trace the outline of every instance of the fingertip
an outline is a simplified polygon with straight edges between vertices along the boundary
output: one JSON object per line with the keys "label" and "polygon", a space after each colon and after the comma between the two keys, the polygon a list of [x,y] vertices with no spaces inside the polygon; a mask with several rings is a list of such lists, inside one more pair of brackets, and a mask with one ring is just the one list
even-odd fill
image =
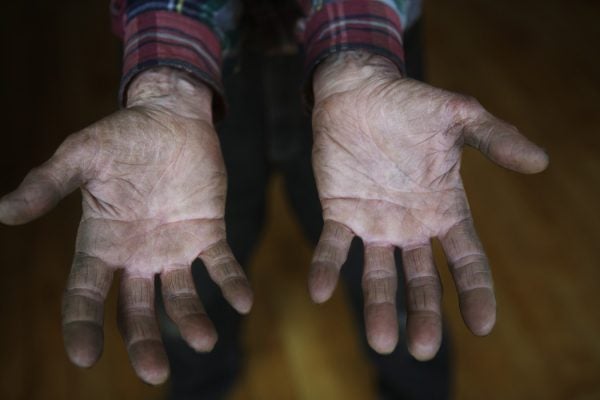
{"label": "fingertip", "polygon": [[509,137],[498,141],[498,143],[492,151],[491,157],[493,161],[502,166],[520,173],[529,174],[533,174],[541,172],[546,169],[549,163],[549,155],[542,149],[524,137],[520,136],[515,142]]}
{"label": "fingertip", "polygon": [[68,357],[72,363],[79,367],[88,368],[97,362],[101,355],[103,348],[103,331],[99,326],[90,322],[72,322],[63,326],[63,335],[65,347]]}
{"label": "fingertip", "polygon": [[15,212],[13,207],[11,207],[10,203],[9,194],[0,199],[0,223],[10,226],[14,226],[22,224],[27,222],[20,214]]}
{"label": "fingertip", "polygon": [[477,322],[469,324],[469,328],[474,335],[483,337],[489,335],[492,331],[495,325],[496,320],[495,315],[488,315],[488,317],[480,320]]}
{"label": "fingertip", "polygon": [[214,333],[201,335],[195,335],[185,340],[196,352],[203,353],[207,353],[211,352],[214,348],[218,340],[218,336],[215,331]]}
{"label": "fingertip", "polygon": [[544,150],[523,137],[521,145],[515,148],[511,147],[508,155],[499,157],[497,162],[501,165],[520,173],[529,174],[535,174],[543,171],[549,166],[549,156]]}
{"label": "fingertip", "polygon": [[421,362],[429,361],[433,359],[437,353],[439,349],[439,345],[435,346],[429,343],[414,343],[408,347],[409,353],[417,360]]}
{"label": "fingertip", "polygon": [[228,282],[224,291],[224,296],[236,311],[244,315],[249,313],[253,304],[253,293],[246,278],[237,278]]}
{"label": "fingertip", "polygon": [[308,281],[309,293],[312,301],[318,304],[324,303],[331,298],[337,285],[338,275],[337,271],[333,268],[317,261],[311,268]]}
{"label": "fingertip", "polygon": [[398,321],[397,319],[395,305],[387,303],[368,306],[365,312],[365,320],[367,335],[367,339],[370,346],[377,352],[381,354],[389,354],[393,352],[398,342]]}
{"label": "fingertip", "polygon": [[311,300],[316,304],[322,304],[328,301],[331,297],[333,293],[332,291],[328,291],[321,289],[319,289],[309,288],[309,292]]}
{"label": "fingertip", "polygon": [[179,325],[181,330],[182,337],[195,351],[204,353],[212,351],[218,339],[218,336],[215,327],[207,316],[192,315],[182,320]]}
{"label": "fingertip", "polygon": [[384,355],[392,353],[395,349],[397,345],[398,339],[397,335],[390,334],[390,333],[379,332],[377,333],[368,334],[367,338],[369,343],[370,347],[378,353]]}
{"label": "fingertip", "polygon": [[168,360],[160,341],[152,340],[142,340],[131,345],[129,351],[132,364],[139,378],[151,385],[158,385],[163,383],[169,378],[169,369]]}
{"label": "fingertip", "polygon": [[536,174],[534,173],[539,173],[543,171],[548,167],[549,163],[549,156],[546,151],[542,149],[538,149],[535,154],[531,159],[530,164],[530,170],[526,173]]}
{"label": "fingertip", "polygon": [[162,384],[167,380],[169,376],[169,372],[168,368],[155,368],[151,369],[148,369],[143,372],[138,370],[138,376],[146,383],[155,386]]}
{"label": "fingertip", "polygon": [[410,354],[419,361],[428,361],[435,357],[441,345],[442,338],[441,325],[428,320],[416,321],[412,320],[408,325],[407,333],[408,339],[408,349]]}
{"label": "fingertip", "polygon": [[233,302],[232,303],[233,308],[240,314],[244,315],[248,315],[250,312],[252,308],[253,303],[252,299],[246,299],[242,300],[237,300]]}
{"label": "fingertip", "polygon": [[490,334],[496,322],[496,302],[492,291],[488,288],[477,288],[460,295],[460,307],[464,322],[473,334],[477,336],[486,336]]}

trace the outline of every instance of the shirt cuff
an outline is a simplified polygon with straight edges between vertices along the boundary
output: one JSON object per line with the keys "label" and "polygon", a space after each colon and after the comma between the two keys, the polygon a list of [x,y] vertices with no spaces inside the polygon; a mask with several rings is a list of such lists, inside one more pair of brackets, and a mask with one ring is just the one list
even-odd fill
{"label": "shirt cuff", "polygon": [[127,20],[124,29],[124,40],[123,73],[119,93],[119,102],[123,107],[126,103],[126,95],[128,86],[136,75],[145,70],[156,67],[165,66],[184,70],[213,89],[214,93],[213,110],[216,120],[220,119],[224,114],[225,109],[224,94],[221,78],[221,46],[218,37],[208,26],[196,20],[181,14],[169,11],[149,11],[137,15]]}
{"label": "shirt cuff", "polygon": [[306,56],[305,63],[305,75],[309,83],[313,72],[317,65],[330,55],[337,52],[351,50],[365,50],[386,57],[396,64],[399,70],[404,74],[405,69],[401,22],[395,9],[381,1],[347,0],[326,3],[319,9],[315,11],[307,18],[304,39]]}

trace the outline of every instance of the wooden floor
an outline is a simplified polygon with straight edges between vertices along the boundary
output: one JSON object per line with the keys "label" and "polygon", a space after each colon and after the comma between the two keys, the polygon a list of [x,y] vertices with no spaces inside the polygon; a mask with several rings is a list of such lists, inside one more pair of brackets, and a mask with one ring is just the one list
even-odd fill
{"label": "wooden floor", "polygon": [[[498,295],[499,319],[492,336],[475,339],[463,326],[456,308],[456,298],[442,259],[438,256],[445,284],[445,308],[454,341],[455,398],[464,399],[600,399],[600,22],[600,6],[595,1],[472,0],[426,1],[426,45],[430,79],[436,86],[475,95],[489,110],[517,125],[531,138],[545,146],[551,157],[550,169],[537,177],[526,177],[498,169],[472,151],[466,151],[463,172],[477,226],[492,262]],[[57,6],[55,2],[9,2],[1,16],[2,60],[1,66],[2,144],[0,148],[0,193],[15,187],[29,168],[47,158],[65,135],[114,110],[119,58],[117,42],[109,36],[106,2],[69,0]],[[245,323],[244,344],[248,351],[248,368],[231,399],[366,400],[375,398],[372,387],[373,373],[360,351],[342,293],[338,291],[332,303],[317,307],[309,302],[304,285],[311,253],[282,197],[280,180],[275,179],[270,189],[270,223],[251,265],[257,303]],[[45,218],[23,227],[0,227],[0,399],[161,399],[165,389],[148,387],[138,381],[131,370],[114,322],[115,290],[107,305],[105,353],[96,367],[83,371],[67,363],[60,335],[60,299],[70,264],[79,212],[79,195],[73,195]]]}

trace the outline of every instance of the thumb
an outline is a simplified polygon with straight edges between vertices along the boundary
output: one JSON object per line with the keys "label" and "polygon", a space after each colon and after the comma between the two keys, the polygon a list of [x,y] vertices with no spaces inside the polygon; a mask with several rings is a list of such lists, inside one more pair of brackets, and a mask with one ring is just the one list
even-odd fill
{"label": "thumb", "polygon": [[482,152],[489,159],[501,166],[517,172],[531,174],[545,170],[549,162],[549,157],[545,151],[522,135],[515,127],[495,117],[482,109],[477,118],[466,123],[464,130],[466,143]]}
{"label": "thumb", "polygon": [[0,199],[0,222],[9,225],[15,225],[27,223],[43,215],[49,211],[62,199],[82,184],[84,174],[83,164],[88,147],[82,133],[69,136],[50,159],[40,166],[31,170],[26,176],[18,188]]}

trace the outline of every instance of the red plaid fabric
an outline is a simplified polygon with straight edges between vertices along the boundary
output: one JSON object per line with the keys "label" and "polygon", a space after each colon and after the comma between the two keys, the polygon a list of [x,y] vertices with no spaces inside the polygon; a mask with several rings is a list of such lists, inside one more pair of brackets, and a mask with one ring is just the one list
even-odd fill
{"label": "red plaid fabric", "polygon": [[402,40],[402,29],[399,17],[396,11],[384,3],[379,1],[348,0],[344,1],[334,1],[326,4],[307,19],[304,37],[306,56],[305,66],[308,74],[316,65],[328,56],[339,51],[362,49],[384,56],[392,60],[400,70],[404,72],[404,54]]}
{"label": "red plaid fabric", "polygon": [[[222,54],[227,51],[228,36],[237,29],[237,20],[241,12],[241,0],[111,0],[111,11],[113,18],[113,30],[124,40],[123,74],[120,91],[120,104],[125,104],[127,87],[136,74],[153,67],[166,66],[185,70],[215,90],[215,115],[222,115],[225,105],[221,80]],[[404,60],[401,20],[406,20],[407,0],[299,0],[308,17],[299,23],[300,37],[306,53],[306,76],[310,78],[312,72],[317,65],[329,55],[341,51],[362,49],[390,58],[403,72]],[[252,8],[252,2],[247,0],[244,5]],[[272,0],[281,2],[295,0]],[[419,0],[411,0],[415,5]]]}

